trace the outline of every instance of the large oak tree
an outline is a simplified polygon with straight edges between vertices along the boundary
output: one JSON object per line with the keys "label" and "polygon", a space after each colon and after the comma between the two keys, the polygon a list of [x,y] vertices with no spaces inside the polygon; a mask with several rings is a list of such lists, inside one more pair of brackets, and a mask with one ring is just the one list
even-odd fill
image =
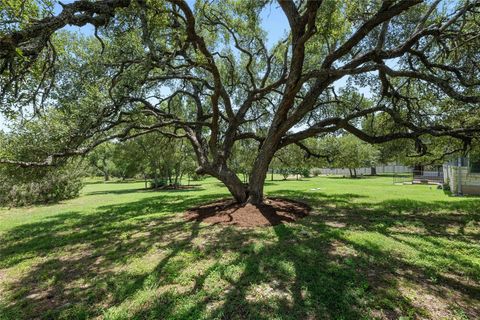
{"label": "large oak tree", "polygon": [[[68,141],[48,155],[33,155],[28,159],[5,158],[0,161],[11,165],[34,166],[54,165],[66,157],[86,153],[103,142],[113,139],[126,139],[154,132],[189,140],[196,154],[199,173],[212,175],[223,182],[238,202],[260,203],[263,197],[263,185],[269,165],[277,151],[295,143],[310,155],[316,155],[301,141],[318,135],[346,131],[369,143],[379,143],[405,139],[414,141],[420,154],[426,152],[426,142],[436,137],[450,136],[468,146],[480,131],[479,111],[480,101],[480,1],[403,0],[365,1],[336,0],[270,1],[244,0],[197,1],[195,5],[183,0],[79,0],[63,5],[61,12],[55,15],[41,1],[23,0],[25,10],[3,7],[0,40],[0,59],[2,111],[11,119],[27,109],[32,117],[47,117],[51,110],[59,110],[69,128]],[[236,144],[245,139],[257,142],[249,183],[245,186],[228,164]],[[288,22],[286,36],[274,44],[267,41],[269,34],[262,28],[261,17],[264,10],[281,10]],[[67,25],[93,25],[96,40],[57,32]],[[381,130],[374,130],[361,124],[381,118]],[[338,92],[336,82],[343,79],[348,83],[347,89]],[[372,92],[368,100],[358,93],[361,88]]]}

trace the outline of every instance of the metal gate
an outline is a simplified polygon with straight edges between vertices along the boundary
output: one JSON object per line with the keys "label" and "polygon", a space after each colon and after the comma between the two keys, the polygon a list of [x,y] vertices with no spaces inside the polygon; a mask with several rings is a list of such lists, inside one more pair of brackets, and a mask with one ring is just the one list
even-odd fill
{"label": "metal gate", "polygon": [[434,183],[443,184],[444,179],[443,170],[439,170],[437,171],[413,171],[413,183]]}

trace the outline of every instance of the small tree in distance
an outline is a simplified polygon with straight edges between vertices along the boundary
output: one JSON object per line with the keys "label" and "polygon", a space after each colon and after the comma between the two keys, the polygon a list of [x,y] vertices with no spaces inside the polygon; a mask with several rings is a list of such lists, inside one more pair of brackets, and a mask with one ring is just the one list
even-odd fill
{"label": "small tree in distance", "polygon": [[379,155],[378,149],[371,145],[362,141],[353,135],[346,135],[339,138],[338,139],[339,146],[338,153],[333,156],[333,164],[335,167],[348,168],[350,173],[350,177],[355,178],[357,177],[357,173],[356,168],[365,167],[372,167],[376,165]]}

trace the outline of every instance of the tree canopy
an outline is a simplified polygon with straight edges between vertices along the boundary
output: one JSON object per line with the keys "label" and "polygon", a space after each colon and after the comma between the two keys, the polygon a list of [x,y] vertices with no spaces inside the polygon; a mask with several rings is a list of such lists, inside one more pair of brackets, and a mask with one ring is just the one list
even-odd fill
{"label": "tree canopy", "polygon": [[[259,203],[263,196],[263,185],[269,165],[277,151],[290,145],[298,145],[310,156],[316,156],[302,140],[320,135],[345,131],[369,143],[382,143],[398,140],[413,141],[419,154],[427,154],[429,141],[439,137],[451,137],[461,142],[460,149],[468,146],[480,133],[479,105],[480,101],[480,23],[479,19],[480,1],[402,0],[364,1],[225,0],[188,2],[183,0],[77,0],[69,4],[62,4],[60,12],[55,14],[51,2],[39,0],[14,0],[2,3],[0,33],[0,86],[1,112],[20,129],[36,117],[62,124],[62,140],[51,147],[48,154],[32,152],[19,158],[4,157],[0,162],[27,167],[55,165],[67,157],[86,153],[107,140],[124,140],[156,132],[169,137],[188,139],[199,162],[197,172],[214,176],[224,182],[237,201]],[[242,183],[230,166],[234,151],[244,139],[257,143],[247,185]],[[274,44],[268,44],[268,31],[263,28],[261,12],[270,8],[282,11],[288,21],[286,36]],[[92,25],[95,31],[93,36],[76,35],[60,30],[68,25]],[[342,90],[337,89],[339,79],[349,84]],[[368,97],[361,95],[362,89],[370,92]]]}

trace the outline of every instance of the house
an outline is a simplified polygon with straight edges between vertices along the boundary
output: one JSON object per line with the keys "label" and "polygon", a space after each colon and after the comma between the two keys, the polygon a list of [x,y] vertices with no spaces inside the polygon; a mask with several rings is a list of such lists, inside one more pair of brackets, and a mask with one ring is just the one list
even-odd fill
{"label": "house", "polygon": [[458,195],[480,195],[480,158],[473,159],[469,157],[465,157],[449,162],[443,166],[444,178],[444,183],[449,185],[451,192]]}

